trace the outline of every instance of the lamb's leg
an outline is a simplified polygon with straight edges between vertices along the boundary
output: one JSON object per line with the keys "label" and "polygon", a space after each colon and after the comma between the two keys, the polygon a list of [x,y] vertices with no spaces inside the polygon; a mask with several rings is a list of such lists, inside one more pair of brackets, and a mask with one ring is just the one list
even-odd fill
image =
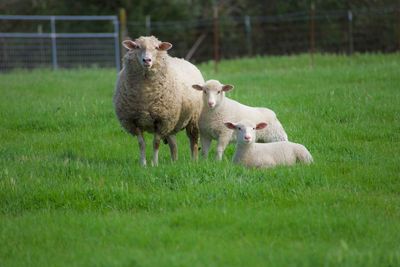
{"label": "lamb's leg", "polygon": [[161,137],[159,134],[155,133],[154,135],[153,142],[153,156],[152,165],[154,166],[158,166],[158,156],[160,143]]}
{"label": "lamb's leg", "polygon": [[145,142],[142,131],[140,129],[136,129],[135,134],[137,135],[140,151],[140,163],[142,166],[146,166],[146,155],[145,146],[146,148]]}
{"label": "lamb's leg", "polygon": [[202,155],[204,159],[205,157],[205,160],[208,156],[209,150],[211,145],[212,139],[204,136],[205,135],[200,135],[200,139],[202,148]]}
{"label": "lamb's leg", "polygon": [[229,143],[229,137],[224,136],[220,136],[217,142],[217,150],[216,159],[220,161],[222,158],[224,151],[226,147]]}
{"label": "lamb's leg", "polygon": [[191,125],[189,125],[186,129],[187,136],[189,137],[190,146],[191,152],[191,156],[193,160],[197,160],[198,158],[198,147],[199,131],[198,127]]}
{"label": "lamb's leg", "polygon": [[166,137],[170,150],[172,161],[176,161],[178,156],[177,152],[177,148],[176,137],[175,135],[170,135]]}

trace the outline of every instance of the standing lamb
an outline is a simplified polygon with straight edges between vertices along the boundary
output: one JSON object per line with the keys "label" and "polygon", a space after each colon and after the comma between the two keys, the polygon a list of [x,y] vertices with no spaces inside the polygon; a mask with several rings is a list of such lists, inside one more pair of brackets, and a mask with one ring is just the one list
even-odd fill
{"label": "standing lamb", "polygon": [[303,145],[291,142],[285,141],[263,144],[259,143],[255,143],[256,137],[256,130],[261,130],[267,127],[267,123],[263,122],[256,124],[249,121],[242,121],[238,123],[225,122],[226,127],[235,131],[237,140],[236,150],[233,159],[234,163],[243,165],[249,167],[265,167],[263,168],[273,167],[277,165],[292,165],[299,161],[307,164],[313,163],[313,159],[309,151]]}
{"label": "standing lamb", "polygon": [[123,46],[129,50],[123,58],[123,68],[119,74],[113,99],[117,117],[123,128],[138,139],[140,150],[140,164],[146,166],[145,142],[143,132],[154,133],[153,147],[154,151],[152,165],[158,165],[158,152],[161,139],[167,140],[170,148],[172,160],[177,160],[177,148],[175,134],[185,128],[189,138],[192,158],[197,160],[199,131],[198,120],[202,106],[201,94],[190,87],[194,83],[203,83],[204,80],[199,70],[193,65],[187,61],[169,56],[166,51],[172,47],[171,43],[159,41],[155,36],[141,37],[133,41],[127,40],[122,42]]}
{"label": "standing lamb", "polygon": [[233,85],[224,85],[216,80],[209,80],[203,85],[196,84],[192,86],[195,89],[203,92],[203,108],[199,119],[200,135],[203,156],[207,158],[212,139],[217,140],[217,159],[221,161],[224,150],[230,142],[234,142],[236,137],[233,131],[224,126],[224,122],[229,121],[238,121],[247,119],[253,122],[266,121],[270,126],[266,129],[260,132],[257,136],[257,142],[266,142],[287,141],[288,137],[281,124],[273,111],[267,108],[255,107],[250,107],[225,97],[225,92],[229,91],[233,89]]}

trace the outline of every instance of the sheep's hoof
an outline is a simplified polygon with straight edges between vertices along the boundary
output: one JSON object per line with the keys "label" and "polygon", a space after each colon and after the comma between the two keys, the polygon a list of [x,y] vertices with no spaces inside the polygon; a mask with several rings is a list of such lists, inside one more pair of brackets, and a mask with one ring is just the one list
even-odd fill
{"label": "sheep's hoof", "polygon": [[152,165],[153,167],[157,167],[158,166],[158,162],[156,162],[152,161]]}

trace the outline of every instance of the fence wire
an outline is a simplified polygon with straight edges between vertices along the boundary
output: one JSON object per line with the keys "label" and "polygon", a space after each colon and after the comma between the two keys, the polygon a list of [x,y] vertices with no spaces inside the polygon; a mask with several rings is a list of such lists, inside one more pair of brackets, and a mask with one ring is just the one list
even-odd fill
{"label": "fence wire", "polygon": [[[222,58],[233,58],[258,55],[284,55],[310,52],[314,42],[315,52],[325,53],[382,52],[386,53],[400,51],[400,10],[388,7],[384,9],[374,10],[353,10],[315,11],[314,15],[309,12],[302,12],[273,16],[263,16],[223,17],[219,18],[220,45],[219,50]],[[148,24],[144,21],[133,21],[128,23],[128,34],[132,39],[142,35],[153,34],[161,40],[168,41],[174,44],[174,48],[171,52],[176,56],[184,57],[199,37],[205,34],[205,37],[191,59],[193,61],[206,61],[213,58],[213,19],[202,19],[201,20],[179,21],[152,21]],[[313,20],[314,27],[310,26]]]}
{"label": "fence wire", "polygon": [[0,36],[0,71],[5,71],[17,68],[23,68],[28,69],[40,67],[64,68],[83,67],[103,67],[120,68],[119,39],[118,21],[116,16],[0,16]]}
{"label": "fence wire", "polygon": [[50,16],[0,16],[0,71],[18,68],[57,67],[67,68],[95,66],[102,67],[119,67],[120,62],[119,57],[120,41],[125,38],[134,38],[144,35],[156,35],[160,40],[172,42],[174,46],[170,53],[183,58],[189,56],[191,61],[198,62],[212,60],[217,49],[222,59],[262,55],[286,55],[304,53],[312,50],[318,53],[328,53],[381,52],[385,53],[400,51],[400,10],[392,7],[382,9],[364,10],[339,10],[327,11],[319,10],[271,16],[251,16],[218,17],[219,47],[214,47],[214,19],[195,19],[184,21],[153,21],[151,17],[141,21],[128,21],[127,26],[127,36],[119,36],[118,23],[116,16],[58,16],[54,30]]}

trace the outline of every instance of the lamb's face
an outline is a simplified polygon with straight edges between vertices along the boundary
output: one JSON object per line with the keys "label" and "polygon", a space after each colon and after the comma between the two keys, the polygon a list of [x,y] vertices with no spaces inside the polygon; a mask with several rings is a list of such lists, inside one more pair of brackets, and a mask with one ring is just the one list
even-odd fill
{"label": "lamb's face", "polygon": [[156,37],[151,36],[149,37],[141,37],[133,41],[129,40],[123,41],[123,46],[127,48],[130,51],[127,53],[133,53],[136,57],[136,58],[140,65],[145,69],[149,69],[153,66],[155,61],[157,58],[157,54],[161,51],[165,51],[169,50],[172,46],[172,44],[165,42],[160,42]]}
{"label": "lamb's face", "polygon": [[233,87],[232,85],[224,85],[219,82],[220,81],[213,80],[209,80],[203,85],[194,85],[192,86],[193,88],[198,90],[203,91],[203,100],[204,106],[208,106],[209,109],[214,109],[219,106],[219,105],[223,100],[226,92],[234,88]]}
{"label": "lamb's face", "polygon": [[240,144],[250,144],[255,142],[256,138],[256,130],[264,129],[267,125],[267,123],[263,122],[256,124],[246,121],[242,121],[237,123],[226,122],[225,125],[226,127],[235,131],[236,132],[237,142]]}

